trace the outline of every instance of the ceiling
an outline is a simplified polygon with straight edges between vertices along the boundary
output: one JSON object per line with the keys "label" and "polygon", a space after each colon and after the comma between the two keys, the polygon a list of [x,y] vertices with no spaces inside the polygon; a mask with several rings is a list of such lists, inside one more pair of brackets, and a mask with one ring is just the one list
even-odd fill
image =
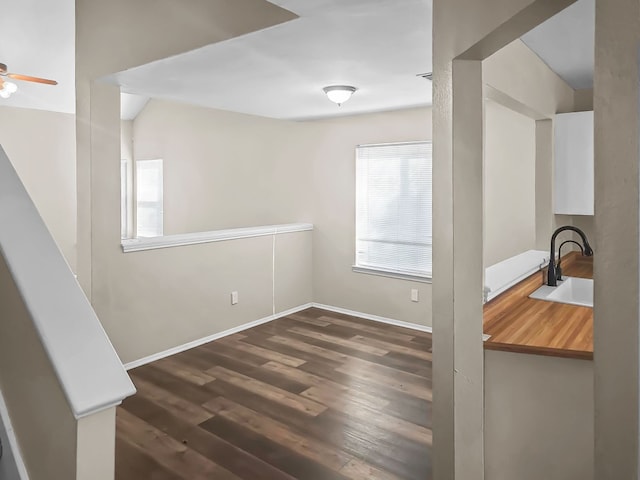
{"label": "ceiling", "polygon": [[138,115],[144,108],[150,99],[150,97],[133,94],[121,93],[121,120],[134,120]]}
{"label": "ceiling", "polygon": [[[113,75],[109,80],[123,86],[123,91],[217,108],[277,118],[304,119],[353,114],[431,104],[431,83],[415,75],[431,71],[431,0],[270,0],[276,4],[294,12],[302,18],[287,23]],[[75,109],[75,49],[74,0],[21,0],[12,4],[8,14],[0,16],[0,27],[3,33],[0,45],[0,61],[7,64],[10,71],[56,79],[60,83],[55,87],[16,81],[20,89],[10,99],[0,99],[0,105],[5,105],[73,113]],[[594,21],[594,0],[581,0],[524,36],[523,41],[574,88],[591,88],[593,79]],[[322,87],[332,84],[351,84],[359,89],[341,108],[329,102],[322,92]],[[123,108],[125,117],[133,118],[147,99],[131,97]]]}
{"label": "ceiling", "polygon": [[569,84],[574,89],[593,88],[594,55],[595,47],[595,0],[580,0],[575,3],[522,37],[523,42],[540,57],[546,64]]}
{"label": "ceiling", "polygon": [[19,0],[4,4],[0,18],[0,30],[2,37],[0,44],[0,62],[6,64],[11,72],[54,79],[60,83],[56,86],[52,86],[12,80],[19,88],[9,99],[0,99],[0,105],[39,109],[70,113],[75,113],[75,0]]}
{"label": "ceiling", "polygon": [[[123,91],[238,112],[282,119],[305,119],[379,111],[431,104],[431,83],[415,75],[431,71],[431,0],[271,0],[275,4],[292,11],[301,17],[290,22],[112,75],[108,80],[122,86]],[[322,87],[335,84],[353,85],[358,89],[352,99],[339,107],[328,100],[322,91]]]}

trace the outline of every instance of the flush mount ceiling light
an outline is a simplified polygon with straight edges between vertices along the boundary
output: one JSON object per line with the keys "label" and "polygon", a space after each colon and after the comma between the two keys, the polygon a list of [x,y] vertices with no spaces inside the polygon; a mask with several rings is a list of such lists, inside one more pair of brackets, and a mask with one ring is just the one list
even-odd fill
{"label": "flush mount ceiling light", "polygon": [[323,88],[324,92],[331,101],[335,103],[339,106],[345,102],[350,99],[353,94],[357,89],[354,86],[338,85],[328,86]]}

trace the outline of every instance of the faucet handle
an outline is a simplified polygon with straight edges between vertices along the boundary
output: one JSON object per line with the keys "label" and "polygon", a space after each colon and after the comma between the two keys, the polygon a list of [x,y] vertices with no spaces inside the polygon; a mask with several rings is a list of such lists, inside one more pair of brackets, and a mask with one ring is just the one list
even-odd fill
{"label": "faucet handle", "polygon": [[560,264],[559,262],[556,266],[556,278],[558,281],[562,281],[562,269]]}

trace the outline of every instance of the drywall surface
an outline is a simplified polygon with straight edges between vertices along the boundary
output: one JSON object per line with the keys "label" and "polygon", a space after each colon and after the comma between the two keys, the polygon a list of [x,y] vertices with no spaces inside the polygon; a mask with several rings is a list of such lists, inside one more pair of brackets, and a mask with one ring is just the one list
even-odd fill
{"label": "drywall surface", "polygon": [[593,97],[594,93],[593,89],[581,89],[575,91],[574,96],[574,111],[589,111],[593,110]]}
{"label": "drywall surface", "polygon": [[313,231],[303,233],[294,233],[279,235],[271,238],[275,262],[274,266],[273,291],[273,313],[281,312],[295,308],[305,304],[313,300]]}
{"label": "drywall surface", "polygon": [[[110,212],[92,221],[101,227],[102,235],[94,235],[92,245],[104,253],[92,261],[94,291],[92,302],[124,363],[133,361],[312,301],[430,326],[431,284],[351,272],[355,253],[355,149],[358,144],[430,139],[430,109],[418,109],[321,121],[294,123],[162,101],[151,100],[133,123],[134,160],[162,158],[164,163],[165,234],[305,221],[316,223],[313,233],[307,232],[123,254],[118,243],[119,180],[112,167],[128,149],[109,142],[106,125],[93,136],[94,143],[102,142],[101,154],[109,151],[113,163],[94,164],[93,171],[102,181],[94,183],[94,192],[102,192],[93,205]],[[94,86],[93,95],[112,96],[108,86]],[[232,291],[239,291],[240,303],[232,308],[229,296]],[[112,113],[107,123],[116,122],[117,104],[105,105]],[[410,302],[410,289],[418,288],[420,303]]]}
{"label": "drywall surface", "polygon": [[115,460],[116,412],[115,406],[86,417],[79,419],[77,425],[77,441],[78,447],[76,463],[76,480],[113,480],[115,475]]}
{"label": "drywall surface", "polygon": [[492,480],[564,480],[573,479],[588,480],[593,479],[594,437],[593,414],[593,361],[570,359],[486,350],[485,358],[485,477]]}
{"label": "drywall surface", "polygon": [[[107,4],[90,0],[79,0],[76,4],[76,63],[78,176],[78,277],[122,359],[126,362],[271,314],[273,310],[273,245],[268,238],[263,238],[123,254],[120,247],[120,88],[97,82],[101,76],[291,20],[297,16],[265,0],[195,0],[185,9],[171,2],[117,0]],[[228,295],[233,289],[240,292],[240,303],[232,313]]]}
{"label": "drywall surface", "polygon": [[4,258],[0,255],[0,346],[0,384],[28,473],[31,480],[47,480],[52,478],[73,479],[76,473],[76,422],[57,377],[41,343],[27,309],[9,271]]}
{"label": "drywall surface", "polygon": [[640,352],[639,337],[640,299],[638,293],[640,289],[640,235],[640,155],[639,70],[638,43],[640,39],[640,3],[633,0],[610,1],[596,0],[595,63],[594,90],[595,209],[594,302],[595,399],[595,479],[637,478],[640,471],[639,445],[640,431]]}
{"label": "drywall surface", "polygon": [[75,177],[76,167],[75,140],[75,116],[71,114],[7,107],[0,107],[0,142],[34,202],[41,216],[73,271],[76,271],[76,236],[77,212]]}
{"label": "drywall surface", "polygon": [[[394,142],[430,139],[430,109],[424,108],[299,123],[264,118],[156,100],[151,100],[134,122],[135,160],[162,158],[164,162],[165,234],[302,221],[314,222],[315,227],[313,237],[313,268],[305,272],[300,269],[305,263],[295,263],[281,269],[296,268],[295,278],[312,277],[314,287],[313,300],[319,303],[430,326],[431,284],[351,272],[355,256],[355,147],[360,144]],[[310,297],[307,293],[299,295],[299,288],[306,288],[306,283],[291,282],[289,291],[277,284],[279,311],[300,305],[299,299]],[[419,303],[410,302],[411,288],[419,289]],[[304,245],[291,245],[287,251],[308,247]],[[276,240],[279,249],[285,237],[278,236]]]}
{"label": "drywall surface", "polygon": [[[570,216],[555,215],[553,209],[554,180],[553,155],[553,119],[556,113],[573,111],[576,100],[575,92],[534,53],[521,40],[516,40],[492,55],[483,62],[483,82],[497,90],[514,105],[516,110],[536,120],[534,149],[535,155],[534,183],[535,187],[535,208],[533,213],[535,221],[535,249],[548,249],[551,235],[557,226],[574,224],[574,217]],[[490,256],[494,247],[490,237],[485,236],[485,260],[488,251]],[[492,201],[491,193],[485,182],[485,210]],[[487,136],[499,135],[499,132],[491,132],[487,124]],[[509,135],[504,135],[505,148],[509,143]],[[489,173],[485,172],[485,181],[490,181]],[[572,234],[568,233],[561,238],[572,238]],[[529,150],[523,148],[523,153],[529,156]],[[486,160],[491,161],[487,152],[485,152]],[[532,211],[527,210],[529,216]]]}
{"label": "drywall surface", "polygon": [[574,90],[556,74],[532,51],[520,40],[515,40],[499,50],[483,61],[483,82],[493,87],[542,115],[552,117],[555,113],[573,111],[574,101]]}
{"label": "drywall surface", "polygon": [[315,144],[306,136],[301,124],[153,99],[149,102],[133,123],[134,154],[135,160],[163,159],[164,187],[164,235],[254,226],[310,221],[310,180],[308,152],[313,150]]}
{"label": "drywall surface", "polygon": [[536,149],[535,141],[536,127],[534,120],[492,101],[485,101],[484,201],[484,266],[489,266],[528,250],[535,249],[536,243]]}
{"label": "drywall surface", "polygon": [[[576,215],[571,217],[571,224],[581,229],[585,234],[595,253],[599,250],[598,239],[595,228],[595,220],[594,216],[578,216]],[[579,236],[576,234],[573,235],[575,241],[581,241]]]}
{"label": "drywall surface", "polygon": [[[312,232],[300,232],[276,236],[274,258],[274,237],[268,236],[128,253],[123,254],[116,245],[110,255],[110,277],[96,277],[95,284],[101,288],[94,293],[94,306],[123,362],[127,363],[274,314],[274,303],[278,311],[311,302],[311,250]],[[231,306],[231,291],[238,291],[240,303]]]}
{"label": "drywall surface", "polygon": [[[355,150],[357,145],[393,142],[431,140],[431,108],[419,108],[391,112],[333,119],[305,123],[306,128],[311,130],[312,146],[308,152],[312,164],[314,201],[313,207],[314,239],[313,247],[314,301],[320,303],[423,325],[431,326],[431,284],[352,272],[355,261]],[[419,290],[419,303],[411,302],[410,291],[415,288]]]}
{"label": "drywall surface", "polygon": [[297,18],[294,14],[264,0],[196,0],[189,3],[189,8],[167,1],[144,0],[133,2],[126,0],[116,0],[106,3],[93,0],[77,0],[76,5],[76,107],[78,219],[78,278],[87,295],[93,300],[92,283],[94,277],[109,277],[109,273],[102,270],[92,271],[98,258],[108,260],[108,251],[121,236],[110,237],[113,226],[117,227],[119,202],[114,202],[119,191],[120,147],[120,88],[99,83],[98,79],[103,76],[252,32]]}
{"label": "drywall surface", "polygon": [[489,83],[481,63],[493,54],[571,3],[567,1],[548,2],[531,0],[433,0],[433,40],[434,104],[433,108],[434,170],[434,269],[433,307],[434,329],[434,386],[439,393],[434,398],[434,478],[484,479],[483,424],[483,349],[481,337],[482,329],[482,242],[474,243],[468,240],[482,238],[482,211],[476,213],[483,200],[481,163],[483,158],[482,125],[483,82]]}

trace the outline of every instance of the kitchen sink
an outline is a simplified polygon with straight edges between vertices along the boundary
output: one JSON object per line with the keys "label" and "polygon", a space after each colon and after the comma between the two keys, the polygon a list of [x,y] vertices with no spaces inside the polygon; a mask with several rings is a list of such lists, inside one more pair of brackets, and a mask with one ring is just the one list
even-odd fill
{"label": "kitchen sink", "polygon": [[559,281],[557,287],[552,287],[544,285],[539,288],[530,295],[529,298],[555,302],[588,307],[593,307],[593,280],[574,277],[565,277],[564,281]]}

